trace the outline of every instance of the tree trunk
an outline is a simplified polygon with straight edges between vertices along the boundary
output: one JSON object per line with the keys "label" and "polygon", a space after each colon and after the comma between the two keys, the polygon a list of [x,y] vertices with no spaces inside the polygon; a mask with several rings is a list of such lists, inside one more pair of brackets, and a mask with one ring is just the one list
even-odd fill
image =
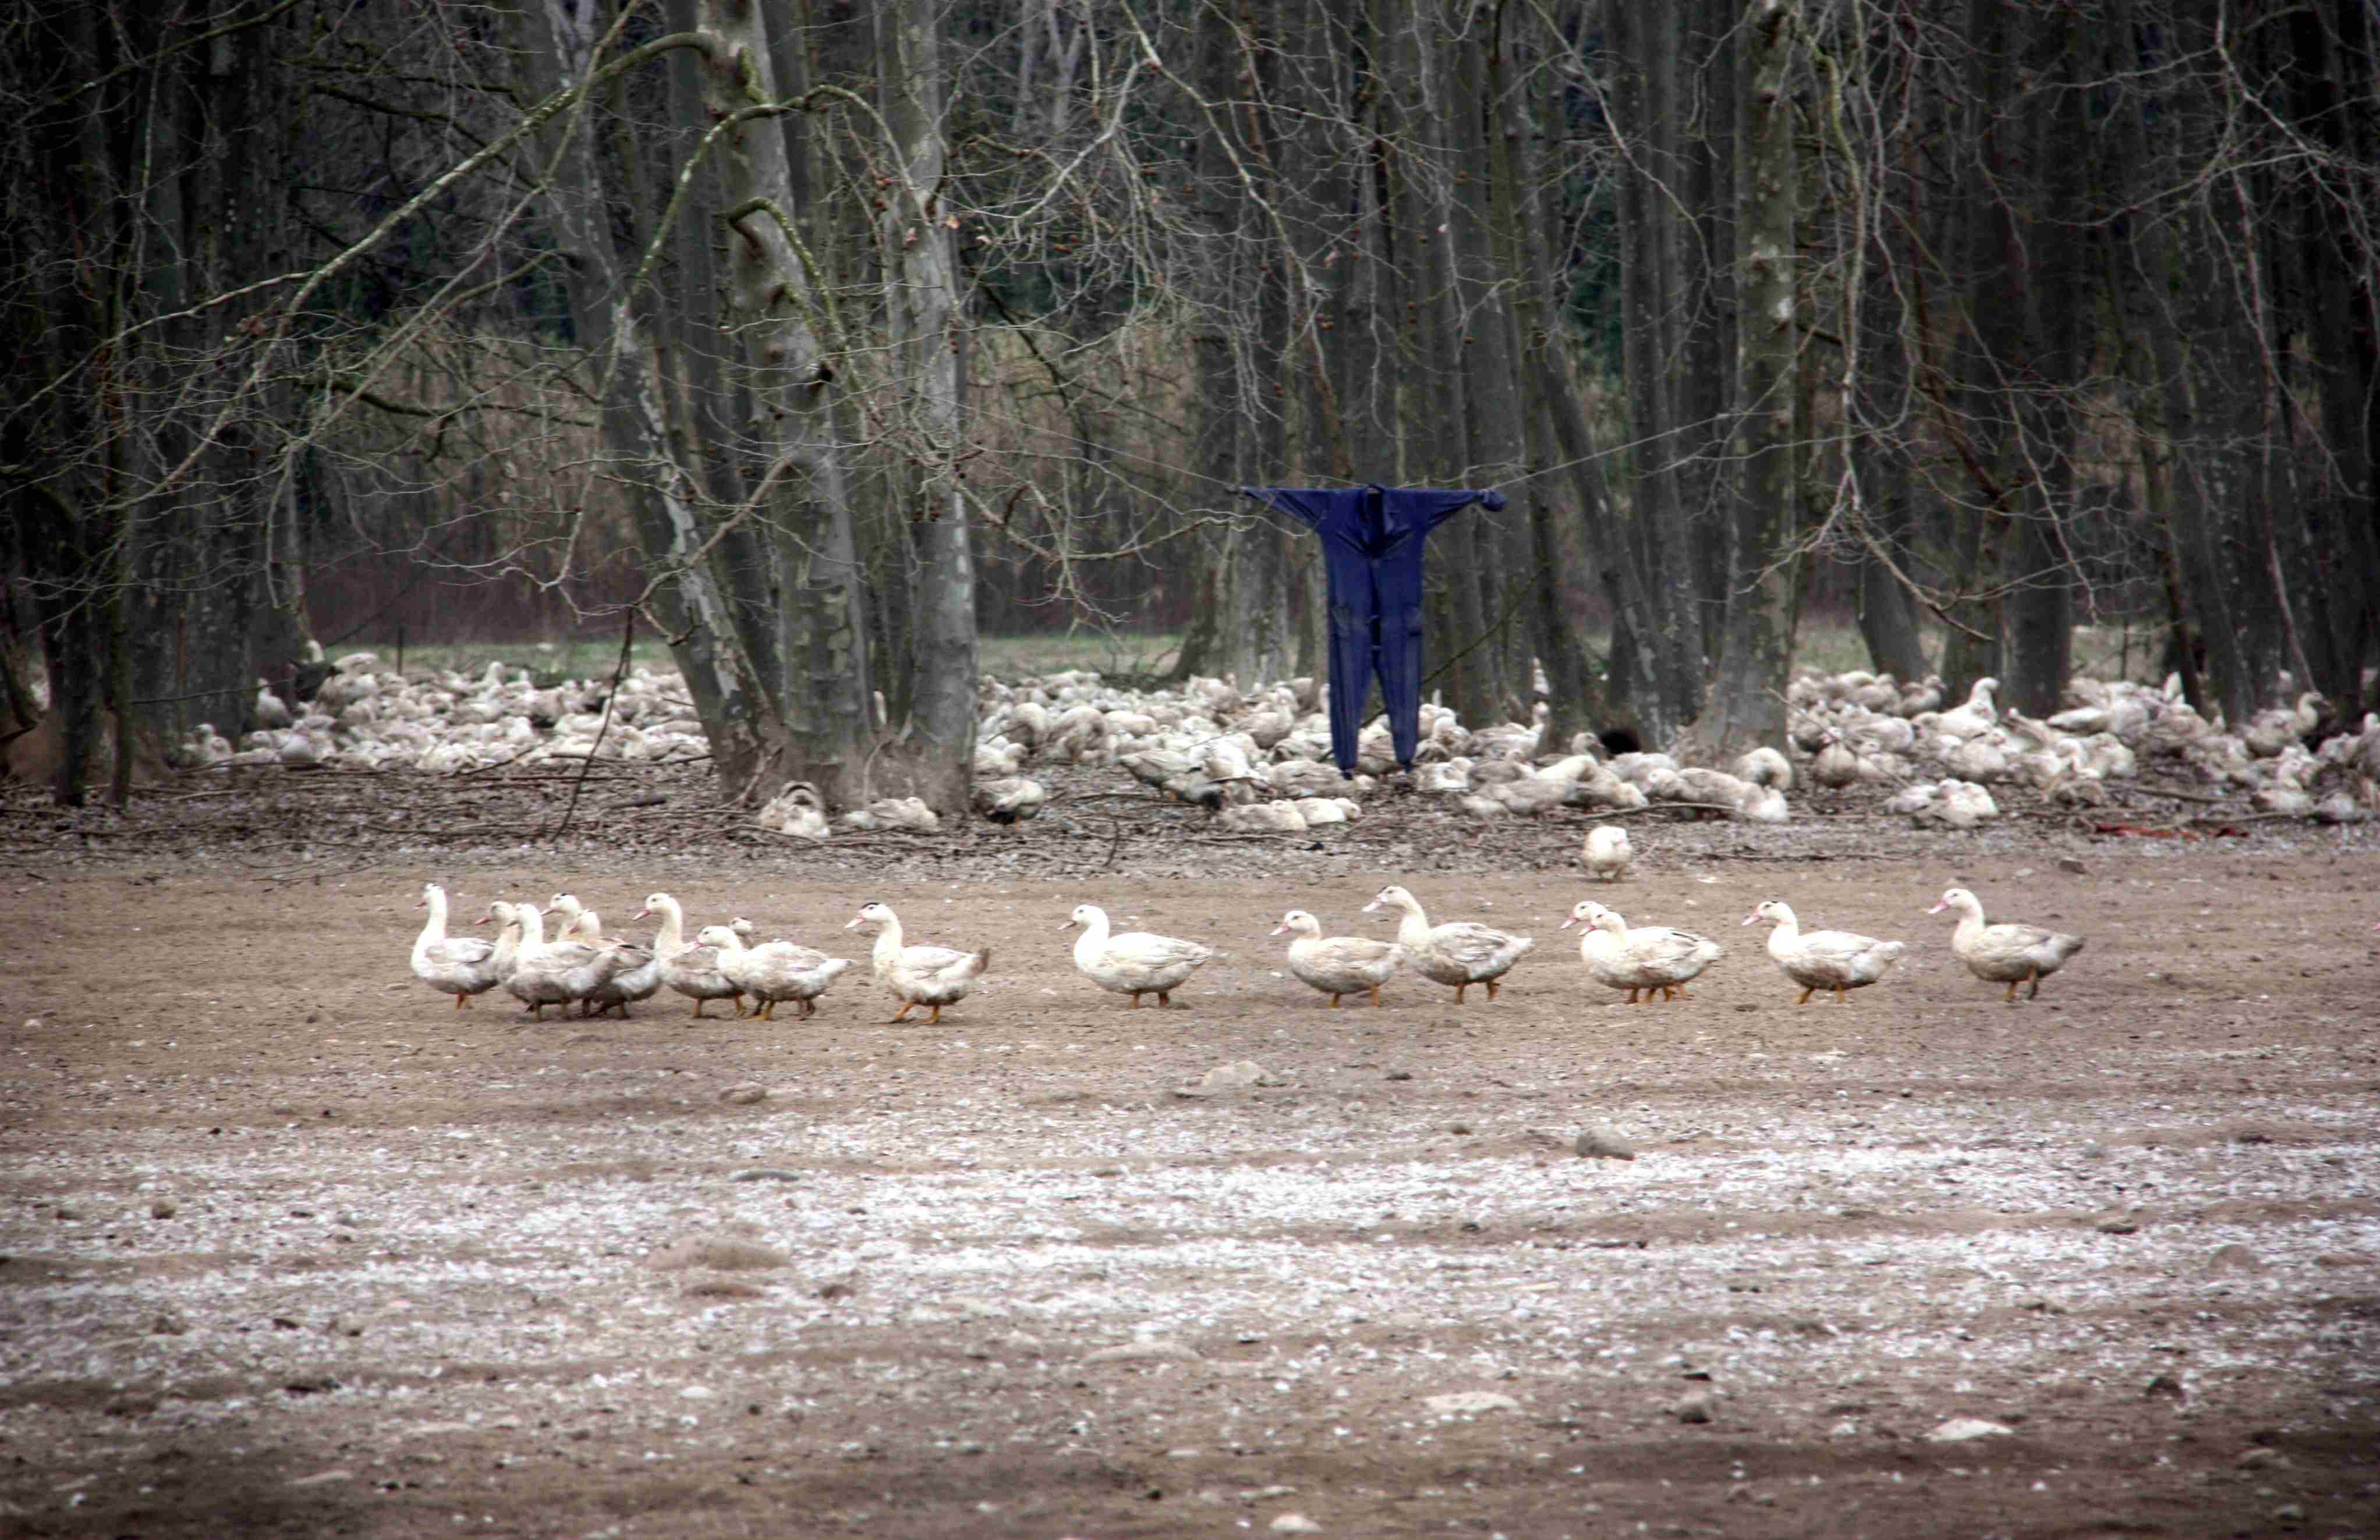
{"label": "tree trunk", "polygon": [[1672,63],[1685,45],[1684,7],[1643,6],[1627,0],[1608,0],[1604,19],[1612,71],[1610,105],[1615,129],[1632,147],[1632,164],[1618,176],[1623,356],[1633,461],[1631,490],[1613,552],[1618,572],[1610,586],[1633,644],[1638,675],[1626,681],[1626,700],[1649,745],[1667,745],[1702,712],[1704,698],[1704,661],[1691,558],[1692,543],[1674,457],[1673,367],[1685,278],[1678,270],[1677,212],[1658,179],[1678,163],[1687,105],[1674,99]]}
{"label": "tree trunk", "polygon": [[876,12],[879,94],[896,181],[881,227],[889,335],[897,361],[895,375],[906,416],[905,472],[920,515],[913,529],[918,562],[916,683],[912,706],[918,794],[938,811],[953,817],[967,809],[977,721],[975,583],[968,514],[957,482],[964,451],[965,332],[960,323],[954,253],[941,199],[943,162],[940,7],[928,0],[886,0]]}
{"label": "tree trunk", "polygon": [[1738,67],[1734,169],[1737,284],[1743,311],[1738,321],[1731,456],[1735,470],[1733,556],[1723,647],[1710,714],[1698,735],[1717,762],[1727,762],[1756,745],[1781,746],[1793,646],[1798,510],[1797,328],[1795,115],[1788,84],[1802,22],[1795,0],[1751,0],[1734,46]]}
{"label": "tree trunk", "polygon": [[[1532,136],[1542,76],[1522,41],[1508,32],[1495,38],[1489,53],[1486,98],[1496,105],[1488,145],[1494,188],[1490,212],[1500,274],[1500,321],[1507,329],[1506,368],[1516,375],[1526,459],[1518,495],[1525,516],[1529,555],[1528,634],[1546,676],[1548,712],[1540,740],[1540,752],[1566,752],[1574,734],[1594,730],[1609,716],[1603,690],[1588,668],[1572,595],[1585,591],[1585,576],[1564,532],[1552,470],[1558,453],[1552,418],[1557,408],[1551,381],[1565,370],[1545,289],[1555,269],[1535,265],[1545,247],[1536,200]],[[1602,516],[1604,509],[1580,497],[1578,524]]]}
{"label": "tree trunk", "polygon": [[[831,302],[800,256],[795,180],[784,132],[765,112],[780,101],[764,11],[747,0],[698,0],[706,106],[715,121],[741,117],[718,141],[728,228],[730,320],[741,341],[747,386],[758,409],[754,426],[765,467],[755,500],[770,528],[768,544],[779,595],[778,649],[787,686],[776,711],[784,774],[817,783],[832,803],[851,804],[869,795],[863,759],[873,735],[872,683],[862,579],[845,464],[836,428]],[[726,646],[724,618],[705,617],[715,645]]]}

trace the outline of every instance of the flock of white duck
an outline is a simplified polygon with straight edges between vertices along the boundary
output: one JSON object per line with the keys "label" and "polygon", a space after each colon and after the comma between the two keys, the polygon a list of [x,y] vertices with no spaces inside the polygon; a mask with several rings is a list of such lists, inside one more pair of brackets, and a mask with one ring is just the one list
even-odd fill
{"label": "flock of white duck", "polygon": [[[2061,805],[2099,806],[2108,787],[2154,766],[2165,779],[2248,796],[2261,812],[2355,822],[2380,806],[2380,715],[2310,747],[2325,703],[2308,693],[2233,730],[2192,709],[2175,679],[2159,687],[2077,677],[2066,709],[2041,721],[1997,704],[1998,681],[1977,680],[1965,701],[1944,709],[1938,681],[1904,685],[1888,675],[1856,672],[1801,675],[1789,689],[1789,752],[1758,748],[1726,770],[1683,764],[1665,753],[1609,754],[1585,734],[1566,745],[1544,744],[1537,725],[1509,722],[1469,728],[1443,706],[1425,705],[1412,786],[1463,815],[1489,820],[1568,807],[1625,810],[1670,802],[1755,821],[1786,821],[1795,786],[1890,788],[1888,808],[1925,824],[1967,829],[2001,816],[1994,787],[2028,784]],[[1081,670],[980,685],[974,811],[997,823],[1035,818],[1047,794],[1025,770],[1035,762],[1115,766],[1166,795],[1209,808],[1225,830],[1290,833],[1362,818],[1364,799],[1393,767],[1386,722],[1376,721],[1360,734],[1358,773],[1350,781],[1329,763],[1329,729],[1314,680],[1302,678],[1243,692],[1232,679],[1199,678],[1158,690],[1126,690]],[[204,725],[174,756],[182,763],[455,770],[589,758],[659,761],[699,758],[709,747],[677,674],[638,667],[618,683],[577,681],[540,688],[527,669],[493,661],[475,675],[448,671],[400,678],[370,651],[340,657],[312,700],[294,708],[261,681],[251,730],[237,747]],[[759,813],[763,826],[818,841],[843,831],[936,829],[938,815],[917,798],[886,798],[834,814],[811,787],[796,782]]]}
{"label": "flock of white duck", "polygon": [[[637,917],[659,916],[659,930],[650,947],[604,936],[599,916],[571,894],[556,894],[548,907],[495,901],[480,921],[501,926],[497,941],[448,936],[448,897],[441,885],[426,884],[419,904],[430,912],[412,951],[412,972],[463,1007],[500,984],[540,1020],[545,1006],[578,1004],[581,1016],[620,1012],[666,988],[693,1000],[696,1019],[710,1000],[730,1000],[738,1016],[771,1020],[776,1004],[793,1000],[803,1018],[851,963],[788,940],[751,941],[758,929],[744,918],[704,928],[688,942],[681,903],[667,892],[650,894]],[[1453,990],[1458,1004],[1475,984],[1493,1000],[1504,977],[1535,948],[1535,940],[1467,920],[1433,924],[1412,891],[1391,883],[1363,907],[1399,916],[1396,939],[1325,935],[1317,916],[1298,908],[1285,913],[1271,933],[1289,936],[1287,972],[1339,1006],[1346,996],[1367,995],[1378,1007],[1381,989],[1403,968]],[[1686,987],[1723,954],[1718,943],[1687,929],[1631,924],[1598,901],[1582,900],[1560,927],[1585,926],[1579,954],[1591,980],[1626,994],[1628,1003],[1692,997]],[[1160,1007],[1218,952],[1200,942],[1141,931],[1114,932],[1103,907],[1079,903],[1062,927],[1082,930],[1072,950],[1076,970],[1102,989],[1128,996],[1134,1009],[1151,994]],[[1796,1004],[1825,989],[1843,1002],[1850,991],[1879,983],[1905,945],[1841,930],[1803,931],[1792,908],[1772,899],[1759,903],[1742,923],[1768,923],[1768,954],[1801,992]],[[990,948],[964,951],[907,943],[900,919],[889,904],[868,902],[845,928],[874,928],[873,973],[901,1002],[894,1023],[922,1005],[938,1025],[942,1008],[966,997],[990,964]],[[1974,893],[1953,887],[1928,912],[1957,911],[1950,950],[1978,977],[2031,992],[2082,949],[2082,938],[2022,924],[1988,923]],[[546,913],[562,916],[560,935],[545,940]]]}
{"label": "flock of white duck", "polygon": [[[694,1018],[710,1000],[728,1000],[738,1015],[771,1020],[777,1004],[793,1001],[798,1017],[816,1013],[816,1001],[851,965],[850,961],[785,940],[755,942],[758,928],[746,918],[703,928],[689,941],[681,902],[668,893],[650,893],[635,918],[659,917],[658,932],[650,947],[604,935],[599,916],[570,894],[557,894],[544,910],[532,903],[491,903],[480,923],[501,926],[497,941],[448,935],[449,901],[442,885],[427,884],[418,905],[429,913],[410,954],[413,974],[465,1008],[472,998],[501,986],[541,1019],[545,1005],[577,1006],[585,1017],[651,999],[664,988],[693,1000]],[[899,917],[888,905],[871,902],[862,906],[846,929],[874,928],[872,964],[877,978],[903,1002],[896,1021],[923,1005],[938,1024],[941,1008],[965,996],[991,961],[989,948],[971,952],[906,943]],[[546,913],[563,916],[561,934],[551,943],[543,938]]]}

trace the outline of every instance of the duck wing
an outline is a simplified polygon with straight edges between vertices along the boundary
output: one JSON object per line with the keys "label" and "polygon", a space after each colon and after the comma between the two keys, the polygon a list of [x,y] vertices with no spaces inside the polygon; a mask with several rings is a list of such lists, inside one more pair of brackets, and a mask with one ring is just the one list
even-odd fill
{"label": "duck wing", "polygon": [[1493,965],[1534,948],[1532,938],[1517,937],[1475,922],[1452,922],[1433,928],[1430,942],[1431,949],[1446,960],[1472,967]]}

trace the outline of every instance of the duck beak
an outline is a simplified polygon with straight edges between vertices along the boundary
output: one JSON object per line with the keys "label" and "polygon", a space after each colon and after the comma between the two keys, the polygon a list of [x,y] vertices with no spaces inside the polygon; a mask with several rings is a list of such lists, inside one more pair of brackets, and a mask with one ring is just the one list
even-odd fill
{"label": "duck beak", "polygon": [[1269,935],[1276,936],[1285,933],[1289,928],[1284,924],[1275,925]]}
{"label": "duck beak", "polygon": [[1748,916],[1742,923],[1743,926],[1750,926],[1761,917],[1756,911]]}
{"label": "duck beak", "polygon": [[844,929],[849,930],[858,929],[866,922],[864,916],[856,916],[846,924]]}
{"label": "duck beak", "polygon": [[1382,902],[1381,898],[1377,897],[1363,906],[1363,912],[1371,913],[1379,909]]}
{"label": "duck beak", "polygon": [[1938,902],[1928,909],[1927,914],[1933,914],[1941,912],[1948,906],[1946,903]]}
{"label": "duck beak", "polygon": [[631,918],[636,919],[642,919],[650,916],[652,912],[650,907],[640,908]]}
{"label": "duck beak", "polygon": [[1077,925],[1077,921],[1071,917],[1057,928],[1062,930],[1073,928]]}
{"label": "duck beak", "polygon": [[1574,916],[1564,919],[1557,928],[1567,929],[1579,923]]}

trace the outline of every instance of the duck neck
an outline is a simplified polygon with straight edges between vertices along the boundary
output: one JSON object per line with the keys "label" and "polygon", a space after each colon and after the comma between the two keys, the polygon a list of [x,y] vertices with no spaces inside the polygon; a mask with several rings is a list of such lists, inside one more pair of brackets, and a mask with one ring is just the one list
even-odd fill
{"label": "duck neck", "polygon": [[1432,929],[1419,903],[1410,898],[1398,906],[1401,914],[1398,934],[1399,943],[1409,948],[1417,948],[1425,944],[1429,938]]}
{"label": "duck neck", "polygon": [[1083,933],[1076,940],[1075,951],[1078,964],[1087,966],[1103,952],[1110,940],[1111,926],[1104,911],[1099,911],[1083,924]]}
{"label": "duck neck", "polygon": [[534,905],[523,904],[516,908],[516,922],[521,933],[517,955],[524,964],[543,950],[543,913]]}
{"label": "duck neck", "polygon": [[492,958],[494,968],[499,977],[509,976],[517,961],[522,933],[520,923],[516,919],[504,923],[500,931],[499,938]]}
{"label": "duck neck", "polygon": [[879,967],[887,965],[898,956],[904,946],[904,931],[899,919],[889,913],[880,927],[874,944],[872,957]]}
{"label": "duck neck", "polygon": [[654,948],[656,954],[666,959],[686,950],[683,932],[684,923],[682,906],[673,898],[658,906],[662,918],[656,936]]}
{"label": "duck neck", "polygon": [[417,950],[423,950],[443,943],[447,939],[448,903],[443,889],[431,888],[425,895],[429,913],[417,944]]}

